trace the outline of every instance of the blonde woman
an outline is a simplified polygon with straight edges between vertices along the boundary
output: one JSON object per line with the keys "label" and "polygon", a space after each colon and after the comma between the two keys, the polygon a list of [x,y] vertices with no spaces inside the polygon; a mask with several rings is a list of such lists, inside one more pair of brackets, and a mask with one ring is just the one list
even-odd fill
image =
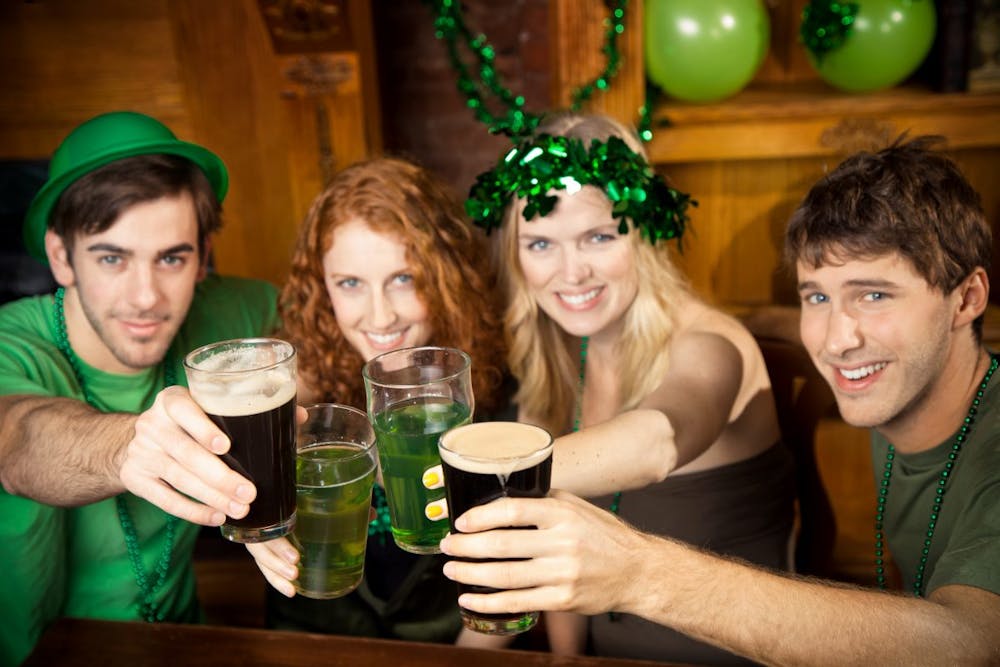
{"label": "blonde woman", "polygon": [[[509,344],[508,365],[520,384],[515,398],[519,420],[542,425],[557,435],[552,486],[583,495],[639,528],[775,568],[786,569],[794,502],[791,455],[782,445],[766,367],[753,337],[738,321],[701,301],[687,286],[671,260],[669,242],[683,234],[688,198],[669,187],[650,169],[635,136],[609,118],[571,114],[545,121],[492,171],[479,176],[467,207],[476,222],[492,232],[499,276],[506,298],[505,328]],[[592,617],[550,616],[547,623],[553,650],[564,653],[592,652],[610,656],[721,664],[741,659],[634,616],[605,614]]]}

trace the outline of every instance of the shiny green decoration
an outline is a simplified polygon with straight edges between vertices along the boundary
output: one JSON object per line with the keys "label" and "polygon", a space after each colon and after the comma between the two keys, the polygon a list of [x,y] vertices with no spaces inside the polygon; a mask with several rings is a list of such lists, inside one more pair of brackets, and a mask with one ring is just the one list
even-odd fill
{"label": "shiny green decoration", "polygon": [[673,98],[693,102],[711,102],[731,96],[750,83],[763,61],[770,45],[770,19],[762,0],[647,0],[645,4],[644,45],[647,77]]}
{"label": "shiny green decoration", "polygon": [[[524,98],[515,95],[501,83],[499,74],[495,66],[495,51],[483,34],[474,35],[465,23],[459,0],[425,0],[435,14],[435,37],[444,41],[451,64],[458,76],[457,87],[478,120],[486,125],[492,134],[502,133],[515,138],[529,135],[539,122],[540,116],[526,111]],[[621,56],[617,41],[624,30],[627,0],[606,0],[609,10],[609,18],[605,20],[606,30],[603,51],[606,58],[605,68],[594,80],[574,91],[571,108],[576,111],[598,90],[606,90],[620,68]],[[473,56],[478,74],[478,81],[460,56],[460,45],[465,47]],[[504,110],[496,115],[487,108],[487,99],[492,95]]]}
{"label": "shiny green decoration", "polygon": [[630,149],[621,138],[612,136],[605,143],[594,138],[588,150],[580,139],[543,134],[522,140],[501,159],[493,170],[479,175],[466,202],[466,211],[475,224],[490,232],[501,225],[506,206],[515,198],[524,199],[526,204],[523,214],[526,220],[549,214],[559,200],[550,191],[563,189],[572,194],[588,184],[602,189],[612,203],[612,216],[619,220],[618,233],[628,233],[630,223],[640,229],[643,237],[653,244],[662,239],[681,238],[688,218],[686,212],[689,205],[698,205],[689,195],[669,187],[641,156]]}
{"label": "shiny green decoration", "polygon": [[818,32],[823,26],[807,28],[806,19],[818,10],[823,15],[833,13],[834,6],[843,11],[839,2],[811,2],[803,14],[803,23],[800,31],[812,64],[822,79],[834,87],[851,92],[867,92],[895,86],[913,74],[924,60],[932,47],[937,27],[937,19],[934,4],[931,0],[857,0],[857,10],[842,36],[829,36],[829,49],[816,53],[809,45],[818,41]]}
{"label": "shiny green decoration", "polygon": [[800,39],[816,62],[821,62],[826,54],[840,47],[850,35],[859,7],[855,2],[838,2],[827,0],[814,0],[803,8],[800,30]]}

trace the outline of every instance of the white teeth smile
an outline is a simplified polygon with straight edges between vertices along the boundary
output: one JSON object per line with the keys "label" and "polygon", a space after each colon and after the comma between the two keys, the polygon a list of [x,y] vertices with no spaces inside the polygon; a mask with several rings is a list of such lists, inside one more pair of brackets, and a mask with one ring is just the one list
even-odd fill
{"label": "white teeth smile", "polygon": [[370,332],[365,334],[375,343],[381,345],[389,344],[397,341],[402,337],[403,333],[402,331],[385,334],[378,334]]}
{"label": "white teeth smile", "polygon": [[866,377],[882,369],[888,364],[884,362],[879,363],[854,369],[838,369],[842,376],[850,380],[858,380]]}
{"label": "white teeth smile", "polygon": [[563,300],[572,305],[581,305],[595,298],[600,292],[600,288],[595,288],[587,292],[579,295],[570,295],[562,293],[559,293],[559,297]]}

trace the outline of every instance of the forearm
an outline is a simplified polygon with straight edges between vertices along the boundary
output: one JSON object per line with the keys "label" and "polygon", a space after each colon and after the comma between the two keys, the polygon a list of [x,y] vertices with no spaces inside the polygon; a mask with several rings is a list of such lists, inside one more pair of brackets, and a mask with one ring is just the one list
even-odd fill
{"label": "forearm", "polygon": [[627,411],[607,421],[557,439],[553,455],[552,486],[583,496],[594,496],[644,487],[662,480],[676,467],[677,455],[673,429],[668,418],[658,410],[643,409]]}
{"label": "forearm", "polygon": [[119,493],[125,489],[118,475],[125,447],[131,437],[136,416],[124,414],[103,414],[78,401],[64,398],[35,396],[0,396],[0,481],[7,492],[56,506],[75,506],[90,503]]}
{"label": "forearm", "polygon": [[980,597],[976,611],[919,599],[774,574],[703,553],[669,541],[646,536],[654,544],[632,553],[645,555],[633,563],[640,575],[632,578],[621,609],[764,663],[782,665],[959,664],[985,664],[998,658],[995,625],[997,596],[974,589],[965,589]]}

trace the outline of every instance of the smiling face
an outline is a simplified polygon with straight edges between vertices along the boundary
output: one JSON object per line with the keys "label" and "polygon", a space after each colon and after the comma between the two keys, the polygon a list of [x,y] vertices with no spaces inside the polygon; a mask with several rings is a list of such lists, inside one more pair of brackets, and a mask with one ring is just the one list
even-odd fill
{"label": "smiling face", "polygon": [[802,340],[817,367],[833,389],[842,417],[850,424],[862,427],[878,427],[892,424],[926,407],[947,363],[955,341],[953,325],[958,290],[947,295],[932,287],[915,271],[911,263],[896,253],[869,260],[851,260],[811,267],[801,262],[797,264],[799,289],[802,305],[800,328]]}
{"label": "smiling face", "polygon": [[71,343],[78,356],[96,368],[115,373],[132,373],[159,364],[186,316],[194,294],[195,285],[202,274],[198,251],[198,222],[192,198],[187,192],[175,197],[166,197],[133,205],[124,211],[107,230],[94,234],[80,234],[75,238],[71,258],[59,237],[50,231],[45,238],[53,272],[58,282],[67,287],[66,310],[67,325]]}
{"label": "smiling face", "polygon": [[615,336],[621,329],[623,318],[638,292],[638,277],[633,247],[629,238],[618,233],[618,223],[611,215],[611,203],[601,191],[589,185],[571,195],[559,190],[555,194],[560,200],[548,215],[527,221],[518,217],[518,259],[527,286],[541,309],[563,329],[573,336]]}
{"label": "smiling face", "polygon": [[333,229],[330,247],[323,256],[322,263],[325,283],[337,322],[345,338],[366,361],[386,351],[427,344],[431,335],[428,311],[417,291],[412,272],[407,261],[405,246],[389,235],[377,233],[362,220],[355,219]]}

